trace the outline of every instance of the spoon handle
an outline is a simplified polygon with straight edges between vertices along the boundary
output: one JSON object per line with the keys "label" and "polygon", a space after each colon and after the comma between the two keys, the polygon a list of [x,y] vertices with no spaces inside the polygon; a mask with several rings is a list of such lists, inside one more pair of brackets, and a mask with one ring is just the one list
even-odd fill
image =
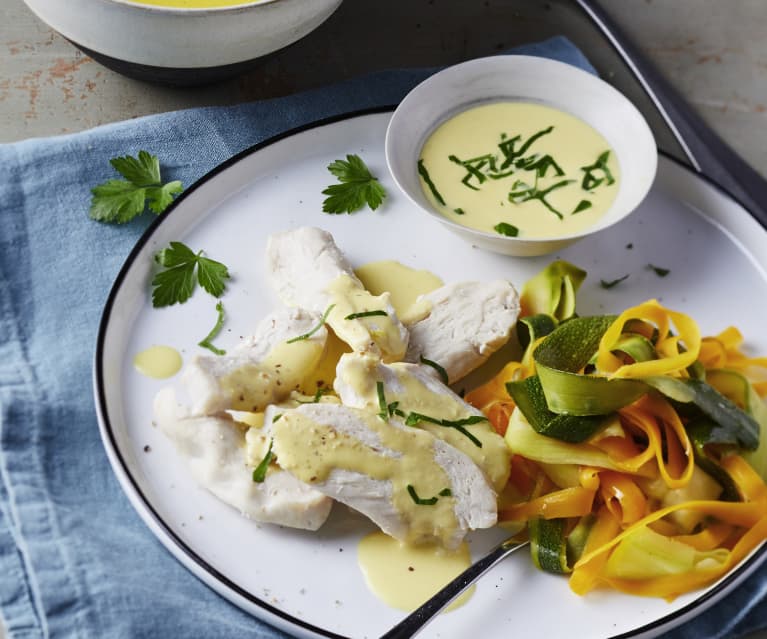
{"label": "spoon handle", "polygon": [[522,547],[527,546],[528,542],[521,543],[508,539],[501,543],[484,557],[472,565],[449,583],[436,594],[394,627],[380,637],[380,639],[409,639],[419,632],[443,609],[475,582],[481,576],[506,557]]}

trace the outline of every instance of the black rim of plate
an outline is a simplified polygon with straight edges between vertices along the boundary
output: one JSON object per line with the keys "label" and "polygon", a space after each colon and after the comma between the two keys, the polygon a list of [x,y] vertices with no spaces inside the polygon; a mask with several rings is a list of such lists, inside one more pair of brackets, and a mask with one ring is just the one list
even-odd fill
{"label": "black rim of plate", "polygon": [[[114,309],[115,300],[138,254],[168,217],[174,214],[189,194],[203,187],[221,173],[243,159],[272,145],[302,132],[360,117],[393,112],[395,106],[382,106],[331,116],[283,132],[243,150],[207,173],[180,194],[162,215],[153,220],[132,249],[121,268],[109,293],[99,325],[94,362],[94,390],[103,444],[112,455],[107,458],[117,460],[119,464],[118,478],[123,489],[132,490],[134,498],[141,502],[147,514],[166,537],[166,542],[173,545],[210,577],[237,596],[292,625],[330,639],[349,639],[344,636],[315,626],[276,608],[235,583],[208,563],[179,538],[159,514],[141,490],[118,446],[110,419],[104,387],[104,375],[103,356],[107,329]],[[676,611],[628,632],[613,636],[608,639],[626,639],[666,627],[671,628],[674,621],[692,613],[712,599],[718,598],[767,554],[767,544],[763,544],[752,556],[699,598]],[[709,185],[743,209],[749,216],[754,217],[748,209],[731,194],[705,175],[699,174],[684,163],[663,151],[658,151],[661,155],[692,175]]]}

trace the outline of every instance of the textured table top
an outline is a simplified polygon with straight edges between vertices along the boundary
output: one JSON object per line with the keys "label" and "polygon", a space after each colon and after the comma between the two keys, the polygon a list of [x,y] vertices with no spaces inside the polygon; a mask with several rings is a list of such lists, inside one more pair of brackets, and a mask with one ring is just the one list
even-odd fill
{"label": "textured table top", "polygon": [[[93,126],[153,113],[202,105],[229,104],[281,95],[383,68],[445,64],[495,52],[514,45],[564,33],[582,48],[603,75],[636,103],[654,127],[661,148],[674,152],[675,144],[651,106],[609,46],[570,2],[527,0],[485,0],[479,3],[462,0],[390,0],[384,3],[373,0],[348,0],[325,24],[296,45],[268,59],[261,67],[223,84],[193,89],[174,89],[149,85],[122,77],[91,60],[41,22],[18,0],[0,1],[0,143],[85,129]],[[763,37],[767,16],[766,0],[601,0],[607,10],[706,121],[763,175],[767,175],[767,38]],[[767,639],[766,631],[753,639]]]}

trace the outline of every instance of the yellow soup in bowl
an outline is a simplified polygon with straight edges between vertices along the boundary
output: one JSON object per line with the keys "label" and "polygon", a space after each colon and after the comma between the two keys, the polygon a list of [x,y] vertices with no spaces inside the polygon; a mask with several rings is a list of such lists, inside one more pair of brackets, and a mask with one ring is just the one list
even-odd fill
{"label": "yellow soup in bowl", "polygon": [[618,191],[619,169],[615,154],[603,136],[588,124],[564,111],[538,103],[509,101],[486,104],[468,109],[444,122],[430,136],[422,149],[418,167],[422,188],[434,207],[453,222],[482,231],[515,237],[542,238],[571,235],[593,226],[610,207]]}
{"label": "yellow soup in bowl", "polygon": [[255,3],[265,1],[263,0],[127,0],[133,4],[164,7],[194,9],[218,8],[235,6]]}

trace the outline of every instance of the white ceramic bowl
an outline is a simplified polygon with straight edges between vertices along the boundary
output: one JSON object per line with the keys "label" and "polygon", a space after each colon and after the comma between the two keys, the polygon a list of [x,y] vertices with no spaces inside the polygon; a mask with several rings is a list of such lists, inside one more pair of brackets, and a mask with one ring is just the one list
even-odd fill
{"label": "white ceramic bowl", "polygon": [[244,71],[260,58],[298,40],[316,28],[338,8],[342,0],[261,0],[242,5],[207,9],[189,9],[142,5],[124,0],[24,0],[30,9],[42,20],[89,55],[110,68],[136,78],[170,84],[199,84],[221,79]]}
{"label": "white ceramic bowl", "polygon": [[[567,64],[542,58],[516,55],[505,55],[476,59],[450,67],[432,76],[414,88],[395,110],[387,130],[385,149],[388,166],[395,181],[403,192],[422,210],[473,244],[492,251],[517,256],[534,256],[554,252],[579,239],[613,225],[623,219],[637,207],[650,189],[657,169],[657,149],[651,130],[639,111],[618,91],[594,75]],[[456,114],[479,104],[509,100],[541,103],[569,113],[590,125],[605,138],[615,154],[620,170],[617,193],[611,206],[595,225],[580,233],[544,239],[511,237],[479,231],[453,222],[434,209],[422,190],[417,170],[417,164],[424,142],[439,125]]]}

